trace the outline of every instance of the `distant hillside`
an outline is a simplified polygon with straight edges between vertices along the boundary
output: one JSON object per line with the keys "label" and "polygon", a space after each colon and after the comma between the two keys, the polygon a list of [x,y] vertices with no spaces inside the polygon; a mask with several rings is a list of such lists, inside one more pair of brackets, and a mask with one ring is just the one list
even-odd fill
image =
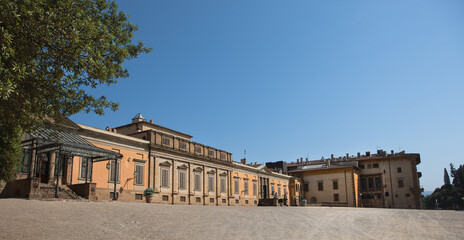
{"label": "distant hillside", "polygon": [[434,192],[432,191],[425,191],[422,193],[425,197],[432,194]]}

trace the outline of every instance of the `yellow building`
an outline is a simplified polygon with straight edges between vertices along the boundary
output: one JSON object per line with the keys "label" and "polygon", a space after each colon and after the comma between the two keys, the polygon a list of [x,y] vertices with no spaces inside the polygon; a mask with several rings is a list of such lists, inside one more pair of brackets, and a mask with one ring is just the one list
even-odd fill
{"label": "yellow building", "polygon": [[74,123],[68,119],[58,127],[51,125],[33,134],[25,135],[23,145],[25,152],[23,174],[19,174],[17,181],[11,183],[3,190],[2,195],[35,198],[55,197],[70,198],[82,197],[94,200],[143,201],[143,191],[147,188],[154,188],[153,202],[165,204],[178,204],[228,206],[257,206],[262,199],[281,198],[289,199],[289,186],[290,176],[272,172],[263,166],[255,167],[242,163],[233,162],[231,153],[192,141],[192,136],[146,121],[141,114],[137,114],[130,124],[104,130]]}
{"label": "yellow building", "polygon": [[304,180],[304,196],[309,204],[336,205],[367,207],[400,208],[420,208],[420,200],[423,189],[420,187],[419,180],[421,173],[417,171],[417,165],[420,164],[420,155],[416,153],[405,153],[404,151],[397,153],[392,152],[389,154],[382,150],[378,150],[376,154],[372,154],[368,152],[362,156],[359,152],[356,156],[347,156],[335,158],[333,155],[327,159],[311,161],[301,159],[285,165],[289,174],[300,177]]}

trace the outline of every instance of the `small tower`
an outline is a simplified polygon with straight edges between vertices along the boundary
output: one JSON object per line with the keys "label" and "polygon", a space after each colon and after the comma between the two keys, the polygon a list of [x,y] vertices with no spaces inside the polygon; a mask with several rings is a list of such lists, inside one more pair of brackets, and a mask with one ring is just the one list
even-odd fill
{"label": "small tower", "polygon": [[142,122],[146,120],[145,119],[142,115],[143,114],[139,113],[138,114],[137,113],[133,119],[132,118],[132,123]]}

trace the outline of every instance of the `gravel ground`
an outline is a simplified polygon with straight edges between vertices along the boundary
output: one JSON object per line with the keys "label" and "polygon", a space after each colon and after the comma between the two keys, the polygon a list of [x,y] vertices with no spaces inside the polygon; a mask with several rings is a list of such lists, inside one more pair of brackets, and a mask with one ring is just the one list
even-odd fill
{"label": "gravel ground", "polygon": [[170,239],[375,239],[464,239],[464,211],[450,211],[378,209],[313,207],[219,207],[167,205],[136,203],[104,202],[49,201],[14,199],[0,199],[0,239]]}

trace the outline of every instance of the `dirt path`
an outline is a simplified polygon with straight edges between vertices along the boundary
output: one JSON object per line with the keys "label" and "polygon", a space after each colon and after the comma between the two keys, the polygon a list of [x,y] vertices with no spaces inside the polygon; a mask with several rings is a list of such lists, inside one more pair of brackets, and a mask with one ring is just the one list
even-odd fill
{"label": "dirt path", "polygon": [[464,239],[464,212],[448,211],[413,210],[344,208],[308,207],[218,207],[166,205],[133,203],[40,201],[36,200],[0,199],[0,239],[169,239],[396,239]]}

